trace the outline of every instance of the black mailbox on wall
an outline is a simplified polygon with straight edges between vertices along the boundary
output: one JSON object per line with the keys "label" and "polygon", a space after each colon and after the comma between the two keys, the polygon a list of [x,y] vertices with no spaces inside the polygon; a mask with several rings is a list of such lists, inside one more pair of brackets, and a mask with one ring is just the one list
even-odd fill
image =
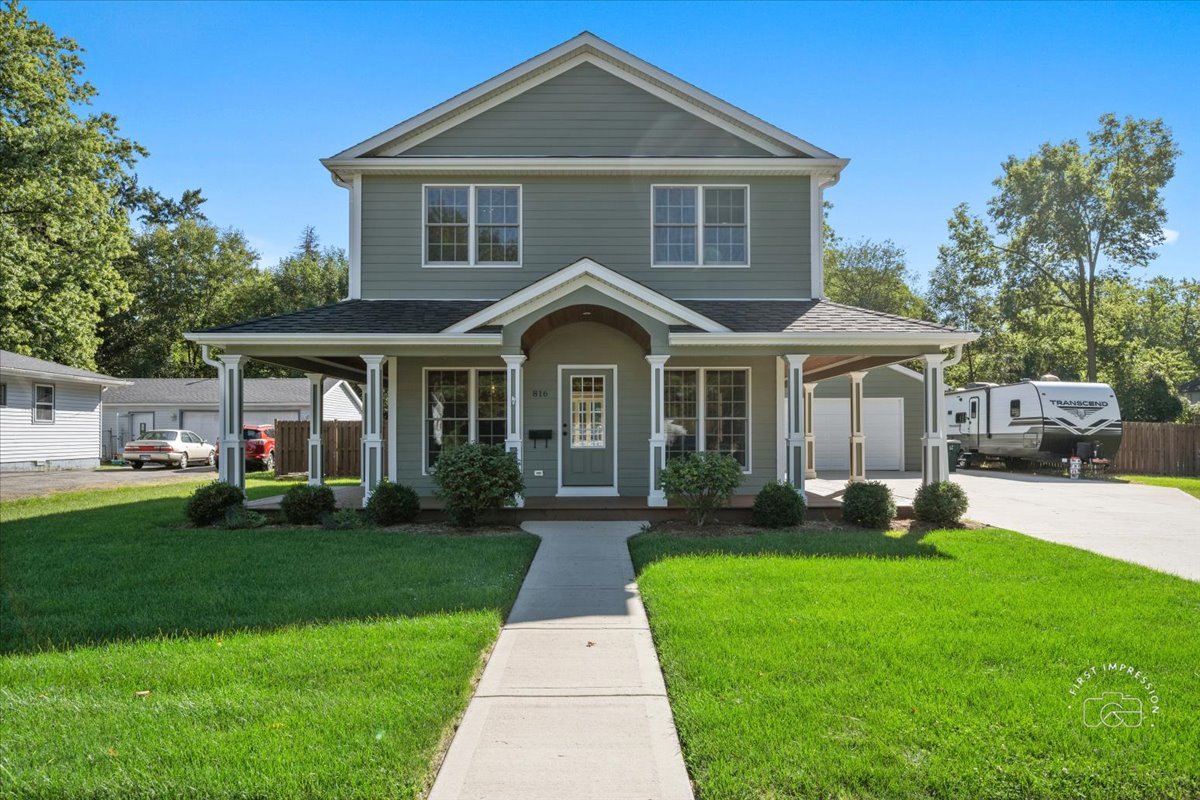
{"label": "black mailbox on wall", "polygon": [[529,438],[534,444],[535,449],[538,442],[546,442],[548,448],[548,443],[553,437],[553,429],[530,429],[528,433]]}

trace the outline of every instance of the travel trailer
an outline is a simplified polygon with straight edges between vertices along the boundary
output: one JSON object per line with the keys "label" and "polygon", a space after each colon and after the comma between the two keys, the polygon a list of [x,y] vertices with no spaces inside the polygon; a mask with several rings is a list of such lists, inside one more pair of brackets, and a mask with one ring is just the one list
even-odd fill
{"label": "travel trailer", "polygon": [[947,392],[948,434],[961,442],[962,457],[967,465],[977,466],[987,459],[1041,461],[1057,461],[1077,455],[1086,462],[1105,463],[1115,456],[1121,441],[1122,425],[1117,399],[1110,385],[1099,383],[1062,382],[1050,375],[1038,380],[1026,380],[1011,384],[976,383]]}

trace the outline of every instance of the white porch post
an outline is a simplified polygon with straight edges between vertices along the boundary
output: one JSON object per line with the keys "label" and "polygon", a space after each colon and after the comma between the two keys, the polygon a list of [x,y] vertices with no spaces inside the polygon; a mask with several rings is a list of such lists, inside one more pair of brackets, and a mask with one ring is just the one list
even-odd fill
{"label": "white porch post", "polygon": [[853,371],[849,373],[850,385],[850,432],[849,436],[850,458],[850,468],[849,481],[854,482],[862,482],[866,480],[865,471],[865,435],[863,425],[863,380],[866,375],[866,371]]}
{"label": "white porch post", "polygon": [[[524,395],[523,384],[523,366],[526,356],[522,354],[506,354],[501,356],[505,362],[507,377],[506,388],[508,397],[507,420],[505,447],[508,452],[514,453],[523,471],[523,402]],[[515,498],[516,507],[524,507],[524,496],[519,494]]]}
{"label": "white porch post", "polygon": [[323,450],[323,413],[324,375],[319,373],[306,373],[310,383],[310,435],[308,445],[308,484],[313,485],[321,485],[324,479]]}
{"label": "white porch post", "polygon": [[387,358],[387,374],[388,410],[386,422],[387,476],[392,482],[398,482],[399,468],[398,442],[399,426],[399,377],[398,358],[393,356]]}
{"label": "white porch post", "polygon": [[815,463],[815,435],[813,425],[813,405],[816,383],[804,383],[804,436],[805,468],[804,472],[805,478],[817,478]]}
{"label": "white porch post", "polygon": [[806,443],[805,430],[806,408],[806,394],[804,382],[804,364],[807,354],[792,354],[783,356],[787,367],[787,401],[788,406],[786,440],[788,481],[803,494],[806,472]]}
{"label": "white porch post", "polygon": [[382,355],[362,355],[366,368],[366,380],[363,405],[364,411],[361,462],[364,507],[382,478],[384,451],[382,433],[382,393],[383,363],[386,357]]}
{"label": "white porch post", "polygon": [[943,363],[946,357],[944,353],[923,355],[925,364],[924,377],[924,396],[925,432],[922,438],[922,485],[948,480],[949,475],[947,441],[945,430],[945,409]]}
{"label": "white porch post", "polygon": [[244,356],[227,354],[220,357],[222,378],[219,382],[221,393],[219,400],[219,415],[221,423],[219,470],[219,480],[245,490],[245,456],[243,434],[243,397],[242,364]]}
{"label": "white porch post", "polygon": [[650,366],[650,426],[649,449],[649,491],[647,501],[648,507],[667,507],[667,498],[663,489],[661,477],[666,465],[666,439],[664,409],[665,365],[670,355],[647,355],[646,359]]}

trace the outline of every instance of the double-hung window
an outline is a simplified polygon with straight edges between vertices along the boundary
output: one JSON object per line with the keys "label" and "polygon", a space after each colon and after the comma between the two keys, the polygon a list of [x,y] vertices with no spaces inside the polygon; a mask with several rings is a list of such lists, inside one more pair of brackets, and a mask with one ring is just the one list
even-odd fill
{"label": "double-hung window", "polygon": [[750,470],[749,446],[750,442],[750,372],[744,368],[728,369],[720,368],[682,369],[670,368],[665,371],[664,411],[668,458],[675,458],[689,453],[705,451],[725,453],[734,457],[746,472]]}
{"label": "double-hung window", "polygon": [[433,467],[441,452],[463,443],[503,444],[507,431],[507,381],[505,369],[425,369],[425,445],[424,468]]}
{"label": "double-hung window", "polygon": [[55,419],[55,386],[46,384],[35,384],[33,398],[34,402],[33,407],[34,422],[41,423],[53,423]]}
{"label": "double-hung window", "polygon": [[653,265],[658,266],[747,266],[749,262],[748,230],[749,226],[748,188],[744,186],[653,186]]}
{"label": "double-hung window", "polygon": [[426,266],[499,266],[518,267],[521,260],[521,190],[519,186],[469,185],[430,185],[424,187],[424,262]]}

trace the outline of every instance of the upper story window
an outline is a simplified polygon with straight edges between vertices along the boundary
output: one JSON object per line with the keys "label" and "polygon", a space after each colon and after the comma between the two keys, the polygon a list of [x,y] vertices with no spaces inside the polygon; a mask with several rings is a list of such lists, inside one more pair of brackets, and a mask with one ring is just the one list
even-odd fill
{"label": "upper story window", "polygon": [[521,192],[519,186],[468,185],[424,186],[425,266],[521,266]]}
{"label": "upper story window", "polygon": [[748,233],[748,189],[744,186],[653,186],[653,265],[661,266],[747,266],[749,262]]}

